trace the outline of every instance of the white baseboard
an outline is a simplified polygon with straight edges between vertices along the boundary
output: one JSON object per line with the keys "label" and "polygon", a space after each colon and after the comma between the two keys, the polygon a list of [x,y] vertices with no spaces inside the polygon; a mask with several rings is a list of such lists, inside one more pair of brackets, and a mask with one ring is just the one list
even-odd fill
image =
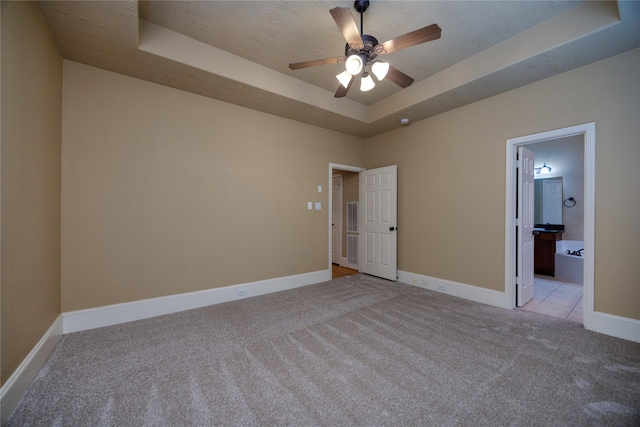
{"label": "white baseboard", "polygon": [[260,295],[296,288],[331,280],[331,271],[327,269],[314,272],[230,286],[136,301],[94,308],[63,313],[63,333],[68,333],[114,325],[207,306]]}
{"label": "white baseboard", "polygon": [[627,340],[640,343],[640,321],[632,319],[600,312],[592,312],[590,324],[588,329],[600,333]]}
{"label": "white baseboard", "polygon": [[[464,284],[422,275],[398,270],[398,281],[411,285],[485,304],[507,309],[513,309],[506,299],[505,293],[486,289]],[[610,336],[640,343],[640,321],[634,319],[598,312],[593,312],[587,329]]]}
{"label": "white baseboard", "polygon": [[1,416],[0,424],[4,425],[25,394],[29,386],[40,370],[63,333],[63,318],[60,314],[51,326],[6,382],[0,389],[0,410]]}
{"label": "white baseboard", "polygon": [[501,308],[510,308],[507,302],[505,293],[470,285],[404,271],[398,269],[398,281],[407,284],[442,293],[485,304]]}
{"label": "white baseboard", "polygon": [[[63,333],[73,332],[128,322],[191,309],[300,287],[331,280],[331,270],[321,271],[195,292],[64,313],[58,317],[32,350],[0,389],[0,424],[4,425],[13,411],[17,406]],[[398,281],[430,290],[501,308],[510,309],[504,293],[474,286],[398,270]],[[589,330],[619,338],[640,343],[640,321],[632,319],[594,311],[591,320]]]}

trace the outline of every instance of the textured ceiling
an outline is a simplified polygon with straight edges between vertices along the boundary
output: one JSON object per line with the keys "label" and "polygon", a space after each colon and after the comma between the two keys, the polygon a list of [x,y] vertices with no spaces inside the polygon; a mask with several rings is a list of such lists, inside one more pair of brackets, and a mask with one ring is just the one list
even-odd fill
{"label": "textured ceiling", "polygon": [[[332,7],[350,7],[359,27],[359,14],[352,8],[353,2],[313,2],[309,1],[283,2],[260,1],[256,2],[240,2],[245,6],[239,7],[237,2],[163,2],[140,2],[140,14],[142,18],[272,69],[333,92],[339,87],[336,75],[344,70],[344,64],[335,64],[293,71],[288,68],[289,63],[344,55],[345,41],[329,12]],[[580,2],[462,2],[453,5],[449,2],[409,2],[373,1],[363,17],[365,33],[376,37],[380,43],[436,22],[444,31],[441,39],[396,52],[385,58],[396,68],[408,74],[418,82],[462,60],[578,4]],[[384,80],[376,89],[368,92],[353,90],[348,94],[349,98],[366,105],[370,105],[402,89],[390,82]]]}
{"label": "textured ceiling", "polygon": [[519,1],[373,1],[364,15],[364,33],[373,35],[381,42],[434,23],[442,27],[442,38],[396,52],[385,57],[392,65],[415,79],[413,86],[403,89],[388,81],[379,82],[373,90],[361,93],[355,84],[345,99],[332,97],[338,85],[335,75],[344,69],[341,63],[293,71],[288,68],[289,63],[343,55],[345,42],[328,9],[335,7],[350,7],[359,27],[360,19],[351,2],[303,1],[89,1],[53,1],[38,4],[65,58],[157,83],[339,131],[366,137],[396,128],[401,117],[408,117],[415,121],[640,46],[640,2],[625,2]]}

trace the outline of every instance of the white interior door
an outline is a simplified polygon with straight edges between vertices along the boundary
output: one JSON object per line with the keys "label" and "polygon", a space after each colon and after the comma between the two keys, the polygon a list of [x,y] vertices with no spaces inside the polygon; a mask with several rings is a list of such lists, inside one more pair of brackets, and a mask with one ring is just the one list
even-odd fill
{"label": "white interior door", "polygon": [[341,264],[342,252],[342,174],[337,174],[332,176],[332,263]]}
{"label": "white interior door", "polygon": [[534,297],[534,238],[533,234],[534,222],[534,153],[521,145],[518,149],[518,174],[517,228],[517,265],[516,269],[517,281],[517,306],[522,306]]}
{"label": "white interior door", "polygon": [[397,281],[397,165],[360,172],[359,185],[360,189],[361,221],[360,237],[362,252],[362,272],[393,281]]}

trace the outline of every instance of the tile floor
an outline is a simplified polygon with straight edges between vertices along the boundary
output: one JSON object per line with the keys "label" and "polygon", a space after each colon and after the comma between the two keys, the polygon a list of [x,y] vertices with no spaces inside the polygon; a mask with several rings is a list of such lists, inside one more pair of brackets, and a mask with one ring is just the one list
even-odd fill
{"label": "tile floor", "polygon": [[583,323],[583,286],[581,285],[562,281],[549,276],[539,275],[535,275],[534,288],[534,298],[522,307],[521,309],[560,318],[579,323]]}

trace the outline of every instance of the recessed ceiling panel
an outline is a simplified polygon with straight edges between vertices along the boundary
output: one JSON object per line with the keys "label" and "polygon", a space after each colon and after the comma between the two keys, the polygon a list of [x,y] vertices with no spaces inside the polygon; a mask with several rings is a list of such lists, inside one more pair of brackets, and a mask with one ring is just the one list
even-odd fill
{"label": "recessed ceiling panel", "polygon": [[[334,64],[292,71],[288,67],[289,63],[306,61],[344,55],[346,42],[328,10],[334,7],[350,8],[359,28],[360,16],[353,7],[353,1],[332,2],[314,1],[143,1],[139,3],[140,17],[144,19],[241,57],[335,93],[339,83],[335,76],[344,70],[344,64]],[[434,23],[442,28],[441,39],[396,52],[384,57],[394,67],[414,78],[416,83],[460,61],[581,3],[568,1],[372,1],[363,17],[364,33],[376,37],[380,43]],[[371,105],[402,89],[388,81],[381,81],[371,91],[361,92],[357,81],[346,97],[366,105]]]}

